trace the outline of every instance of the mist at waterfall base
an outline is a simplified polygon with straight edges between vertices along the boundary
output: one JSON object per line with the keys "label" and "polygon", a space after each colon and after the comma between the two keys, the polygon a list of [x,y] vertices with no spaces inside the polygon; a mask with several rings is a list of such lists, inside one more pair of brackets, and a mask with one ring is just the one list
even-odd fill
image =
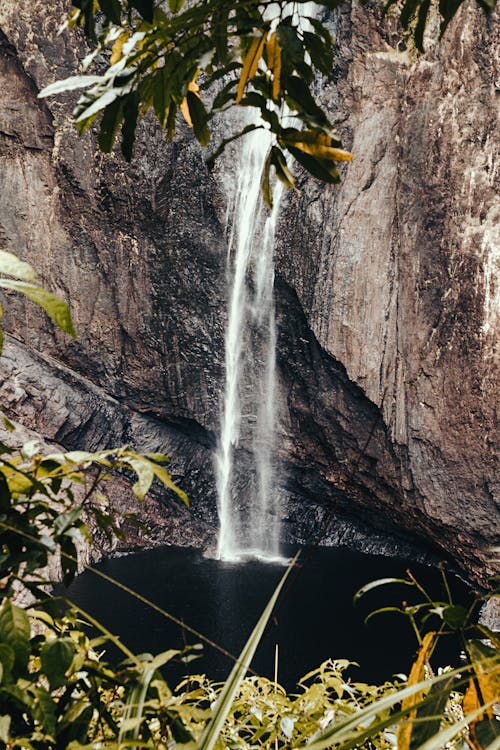
{"label": "mist at waterfall base", "polygon": [[[298,569],[292,573],[287,587],[257,651],[252,667],[257,673],[272,679],[274,672],[275,643],[279,646],[279,682],[289,690],[294,690],[300,677],[329,658],[342,658],[357,662],[360,666],[350,668],[348,674],[355,681],[379,683],[398,673],[407,674],[417,649],[417,641],[407,618],[396,614],[379,614],[364,625],[366,614],[381,607],[416,600],[413,590],[406,586],[385,586],[370,592],[354,608],[353,595],[360,587],[373,580],[385,577],[403,577],[408,566],[433,597],[446,599],[439,570],[397,559],[365,554],[341,548],[303,549]],[[235,564],[207,558],[198,550],[166,547],[104,561],[96,568],[143,595],[235,656],[239,654],[284,571],[284,566],[251,560]],[[199,642],[197,638],[121,590],[88,571],[78,577],[70,588],[70,598],[100,621],[136,653],[155,653]],[[212,680],[225,680],[233,666],[229,658],[205,643],[201,657],[187,664],[171,663],[163,670],[172,687],[186,674],[207,674]],[[452,639],[443,638],[433,659],[434,666],[458,664],[459,653]],[[471,594],[458,579],[452,578],[451,583],[457,603],[467,603]],[[123,657],[108,646],[108,657],[118,660]]]}

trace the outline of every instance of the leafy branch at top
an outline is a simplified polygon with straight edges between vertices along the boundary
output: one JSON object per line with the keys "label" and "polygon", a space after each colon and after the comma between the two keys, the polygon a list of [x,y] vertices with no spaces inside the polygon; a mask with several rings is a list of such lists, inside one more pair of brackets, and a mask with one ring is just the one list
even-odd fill
{"label": "leafy branch at top", "polygon": [[[81,26],[95,49],[90,61],[99,53],[99,66],[105,60],[105,71],[96,75],[74,76],[49,86],[39,94],[47,97],[64,91],[84,88],[74,111],[75,122],[81,134],[100,117],[98,141],[101,151],[110,152],[121,128],[121,149],[126,161],[132,158],[137,123],[151,108],[170,139],[174,138],[179,111],[203,147],[211,140],[211,122],[214,116],[235,106],[255,108],[258,113],[257,126],[267,129],[273,135],[262,181],[264,200],[271,206],[272,200],[269,179],[270,169],[289,188],[295,184],[289,161],[290,157],[318,179],[332,184],[339,181],[338,162],[350,160],[352,156],[343,149],[328,117],[313,95],[312,85],[318,74],[330,76],[333,65],[333,40],[329,31],[305,0],[200,0],[187,4],[182,0],[169,0],[168,5],[150,0],[75,0],[68,26]],[[401,8],[401,24],[406,28],[413,24],[416,44],[421,49],[431,0],[388,0],[385,11],[394,5]],[[439,1],[442,33],[463,0]],[[321,0],[316,5],[332,11],[345,0]],[[226,143],[248,131],[241,128],[215,151],[217,156]],[[477,0],[488,11],[496,0]]]}

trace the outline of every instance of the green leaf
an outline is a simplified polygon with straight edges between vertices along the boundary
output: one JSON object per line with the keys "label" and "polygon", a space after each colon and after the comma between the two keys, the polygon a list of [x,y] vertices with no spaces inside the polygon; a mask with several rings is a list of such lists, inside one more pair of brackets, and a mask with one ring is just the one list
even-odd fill
{"label": "green leaf", "polygon": [[282,151],[277,146],[273,146],[271,150],[271,161],[276,171],[277,178],[288,188],[295,188],[295,180],[287,165],[286,159]]}
{"label": "green leaf", "polygon": [[182,8],[184,6],[185,0],[169,0],[168,5],[169,5],[169,9],[171,13],[178,13]]}
{"label": "green leaf", "polygon": [[132,489],[135,495],[139,500],[143,500],[150,488],[155,475],[152,463],[144,459],[139,457],[135,458],[129,458],[126,461],[137,475],[137,480],[133,486]]}
{"label": "green leaf", "polygon": [[192,91],[188,90],[186,96],[189,112],[192,122],[195,135],[200,144],[204,147],[208,145],[211,135],[210,131],[207,125],[208,116],[203,103],[199,97]]}
{"label": "green leaf", "polygon": [[474,727],[474,731],[476,739],[482,748],[493,747],[500,747],[500,721],[495,718],[487,718],[489,719],[484,719],[476,723]]}
{"label": "green leaf", "polygon": [[270,184],[270,169],[271,165],[272,153],[271,149],[270,149],[266,158],[262,173],[261,182],[261,186],[262,194],[265,204],[271,210],[273,205],[272,200],[272,192]]}
{"label": "green leaf", "polygon": [[13,604],[10,599],[5,599],[0,612],[0,642],[10,647],[14,653],[15,658],[14,665],[15,669],[19,672],[24,672],[27,668],[30,651],[29,639],[30,637],[30,626],[28,617],[25,611]]}
{"label": "green leaf", "polygon": [[126,161],[130,162],[132,157],[138,116],[139,112],[139,97],[138,92],[132,92],[125,98],[123,105],[123,113],[122,142],[121,147],[122,153]]}
{"label": "green leaf", "polygon": [[119,25],[121,22],[121,6],[119,0],[99,0],[99,4],[101,9],[106,17],[114,23]]}
{"label": "green leaf", "polygon": [[414,39],[416,47],[420,51],[424,53],[423,40],[428,14],[430,7],[430,0],[423,0],[419,7],[416,26],[414,32]]}
{"label": "green leaf", "polygon": [[15,278],[30,282],[35,281],[35,273],[31,265],[17,258],[17,256],[12,253],[2,250],[0,250],[0,273],[15,277]]}
{"label": "green leaf", "polygon": [[432,685],[430,693],[433,697],[433,699],[417,710],[416,720],[413,724],[412,729],[410,745],[410,750],[415,750],[439,731],[444,712],[449,696],[454,684],[453,677],[443,686],[436,684]]}
{"label": "green leaf", "polygon": [[45,310],[58,326],[62,330],[75,338],[76,334],[73,325],[68,305],[51,293],[41,287],[30,284],[26,282],[8,279],[0,279],[0,287],[11,289],[19,292],[37,304]]}
{"label": "green leaf", "polygon": [[15,663],[15,654],[13,648],[9,645],[5,643],[0,643],[0,662],[2,670],[2,674],[0,678],[0,682],[8,682]]}
{"label": "green leaf", "polygon": [[317,104],[306,82],[300,76],[292,75],[286,79],[286,83],[287,99],[291,99],[294,106],[298,111],[304,112],[313,115],[320,121],[328,124],[327,118]]}
{"label": "green leaf", "polygon": [[443,621],[452,628],[456,630],[464,627],[467,622],[468,612],[462,605],[451,605],[445,607],[443,611]]}
{"label": "green leaf", "polygon": [[95,75],[90,75],[86,76],[72,76],[62,80],[53,83],[42,89],[38,95],[38,98],[43,98],[64,92],[86,87],[93,85],[102,81],[102,77]]}
{"label": "green leaf", "polygon": [[71,705],[62,718],[59,723],[58,740],[58,747],[65,748],[73,741],[77,741],[84,744],[87,740],[87,735],[90,722],[93,716],[93,707],[89,705],[86,698],[82,699]]}
{"label": "green leaf", "polygon": [[310,32],[304,31],[303,36],[304,43],[309,53],[312,62],[317,69],[325,75],[328,76],[332,74],[333,60],[333,49],[327,44],[316,34]]}
{"label": "green leaf", "polygon": [[154,0],[128,0],[130,5],[131,6],[136,9],[145,20],[150,23],[153,21],[154,13]]}
{"label": "green leaf", "polygon": [[72,662],[75,652],[75,647],[72,641],[68,638],[59,638],[45,642],[41,650],[41,662],[42,670],[49,680],[51,691],[65,684],[66,679],[65,674]]}
{"label": "green leaf", "polygon": [[210,719],[199,741],[197,750],[213,750],[232,705],[241,683],[247,671],[273,610],[279,595],[289,574],[294,567],[299,555],[297,554],[290,564],[272,596],[248,640],[224,685],[219,697],[212,711]]}
{"label": "green leaf", "polygon": [[416,11],[419,4],[419,0],[406,0],[402,8],[400,15],[400,22],[404,29],[407,29],[410,21]]}
{"label": "green leaf", "polygon": [[4,428],[11,432],[15,431],[16,429],[15,425],[6,417],[2,415],[2,421]]}
{"label": "green leaf", "polygon": [[35,703],[33,707],[33,713],[34,717],[40,724],[47,734],[54,735],[56,728],[56,704],[47,690],[42,687],[36,687],[34,691],[35,697]]}
{"label": "green leaf", "polygon": [[214,153],[210,155],[206,161],[207,166],[211,167],[215,161],[218,156],[223,152],[226,146],[231,142],[247,134],[248,133],[261,128],[261,126],[253,124],[246,126],[243,130],[223,140],[219,146]]}
{"label": "green leaf", "polygon": [[337,168],[331,164],[333,163],[318,159],[288,144],[288,150],[301,165],[312,175],[323,182],[330,183],[338,183],[340,179]]}
{"label": "green leaf", "polygon": [[157,118],[163,129],[166,125],[171,98],[169,87],[169,71],[167,67],[163,65],[155,74],[152,80],[153,86],[153,107]]}
{"label": "green leaf", "polygon": [[381,586],[389,584],[401,584],[410,586],[414,586],[413,582],[406,579],[392,578],[385,578],[381,579],[378,579],[367,584],[361,588],[357,591],[353,598],[353,603],[356,604],[363,595],[369,591]]}
{"label": "green leaf", "polygon": [[115,139],[123,119],[123,100],[120,98],[108,105],[104,111],[100,126],[98,138],[99,149],[105,153],[110,153],[113,147]]}

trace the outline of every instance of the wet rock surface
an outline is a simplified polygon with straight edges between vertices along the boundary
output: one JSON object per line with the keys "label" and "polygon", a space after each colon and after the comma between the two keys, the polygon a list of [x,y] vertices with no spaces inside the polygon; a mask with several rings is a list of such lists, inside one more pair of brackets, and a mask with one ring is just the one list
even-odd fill
{"label": "wet rock surface", "polygon": [[[332,80],[323,86],[321,96],[354,156],[339,188],[326,187],[300,176],[301,193],[287,196],[277,250],[278,369],[283,404],[278,441],[286,540],[384,546],[394,551],[432,548],[437,555],[451,555],[471,576],[486,577],[488,549],[499,536],[499,510],[495,469],[495,403],[498,387],[494,345],[498,311],[495,300],[495,131],[494,100],[495,18],[485,23],[476,9],[464,7],[440,44],[431,27],[424,57],[402,47],[390,22],[380,33],[375,13],[357,5],[342,9],[333,23],[338,49]],[[75,97],[68,95],[42,102],[36,98],[41,87],[74,72],[86,49],[71,33],[56,34],[67,8],[64,2],[4,0],[0,8],[0,246],[32,262],[45,286],[69,300],[79,337],[70,342],[35,307],[9,296],[4,318],[11,337],[0,362],[0,400],[8,413],[45,438],[67,447],[102,448],[122,443],[169,453],[174,477],[191,496],[193,517],[158,496],[148,508],[156,542],[184,541],[209,547],[216,524],[213,451],[219,427],[219,404],[224,375],[225,278],[224,193],[221,187],[222,162],[210,174],[188,132],[182,129],[175,145],[168,144],[151,119],[141,125],[135,157],[128,167],[118,155],[100,156],[91,137],[78,138],[68,118]]]}

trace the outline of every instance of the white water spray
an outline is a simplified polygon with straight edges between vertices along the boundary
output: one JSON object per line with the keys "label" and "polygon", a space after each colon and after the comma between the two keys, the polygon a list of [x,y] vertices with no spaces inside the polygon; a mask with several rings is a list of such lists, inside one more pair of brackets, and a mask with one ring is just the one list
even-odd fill
{"label": "white water spray", "polygon": [[[275,478],[275,431],[279,398],[276,380],[276,330],[274,300],[274,244],[283,187],[279,181],[275,184],[273,209],[269,214],[263,206],[260,187],[263,168],[272,140],[270,132],[262,127],[247,135],[242,143],[237,184],[230,201],[227,220],[229,236],[227,266],[229,294],[228,322],[225,340],[225,387],[221,421],[221,435],[215,458],[220,528],[217,551],[218,559],[233,560],[254,556],[269,559],[280,559],[279,548],[280,511]],[[307,15],[314,15],[314,3],[304,3],[301,11]],[[237,485],[244,486],[245,498],[238,493]],[[289,14],[295,13],[294,6],[290,3]]]}
{"label": "white water spray", "polygon": [[[244,555],[279,556],[279,511],[274,493],[273,455],[276,414],[276,338],[273,290],[274,280],[273,252],[276,227],[282,193],[281,184],[275,187],[273,211],[266,217],[260,192],[261,175],[271,142],[271,135],[267,130],[259,129],[247,136],[240,156],[239,175],[229,219],[228,276],[230,295],[225,345],[226,375],[220,442],[216,455],[216,466],[220,528],[217,556],[223,559],[235,559]],[[234,483],[235,465],[235,451],[243,437],[246,443],[242,456],[248,465],[250,487],[247,498],[236,498]]]}

